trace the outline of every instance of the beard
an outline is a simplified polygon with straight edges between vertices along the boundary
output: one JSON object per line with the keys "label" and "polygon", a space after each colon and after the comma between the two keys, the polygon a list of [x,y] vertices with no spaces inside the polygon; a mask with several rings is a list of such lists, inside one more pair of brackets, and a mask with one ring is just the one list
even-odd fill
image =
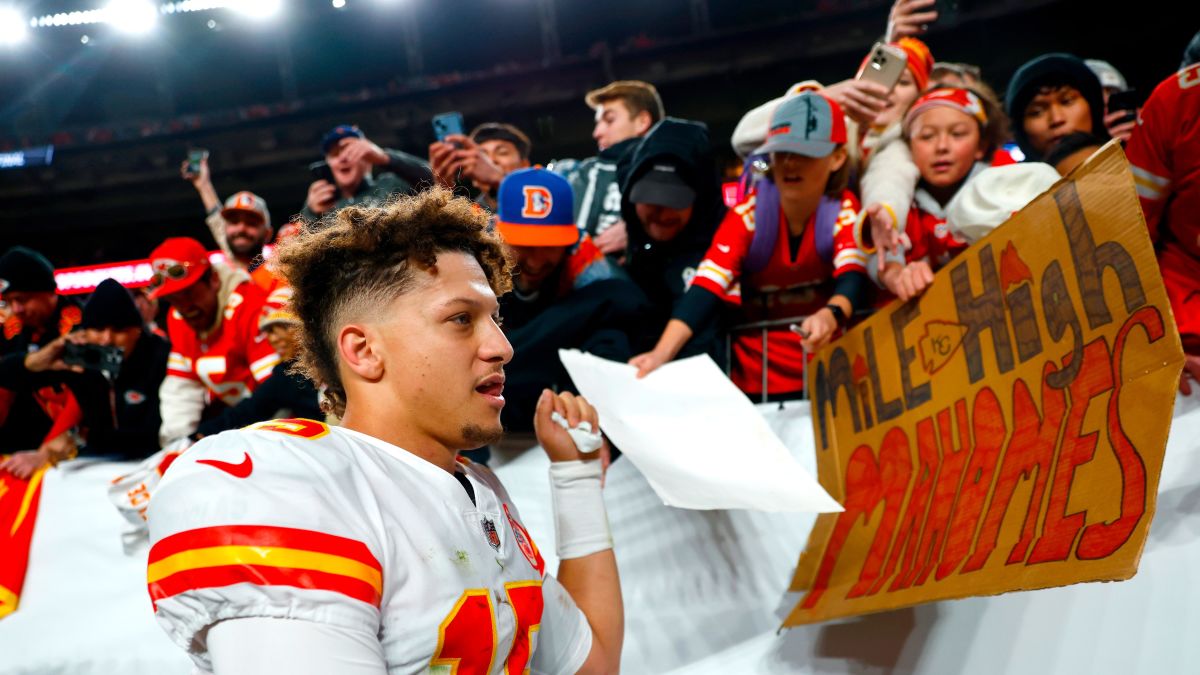
{"label": "beard", "polygon": [[472,449],[495,443],[502,439],[504,432],[503,428],[499,423],[492,427],[485,427],[475,424],[469,424],[462,427],[460,434],[465,443],[466,449]]}
{"label": "beard", "polygon": [[263,242],[248,238],[236,237],[228,241],[231,250],[238,256],[249,257],[260,254],[262,250]]}

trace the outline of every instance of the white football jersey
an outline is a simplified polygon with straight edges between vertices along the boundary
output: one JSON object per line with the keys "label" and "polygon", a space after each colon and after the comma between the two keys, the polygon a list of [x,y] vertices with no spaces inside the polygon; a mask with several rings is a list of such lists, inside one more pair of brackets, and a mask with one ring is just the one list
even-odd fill
{"label": "white football jersey", "polygon": [[486,468],[461,458],[456,468],[473,489],[475,504],[457,477],[401,449],[361,433],[309,420],[278,420],[205,438],[178,457],[154,492],[148,512],[151,546],[148,567],[148,587],[159,623],[202,669],[212,670],[204,639],[208,627],[224,618],[271,617],[312,621],[378,636],[390,673],[456,673],[463,675],[536,672],[575,673],[586,658],[593,638],[585,617],[551,576],[501,482]]}

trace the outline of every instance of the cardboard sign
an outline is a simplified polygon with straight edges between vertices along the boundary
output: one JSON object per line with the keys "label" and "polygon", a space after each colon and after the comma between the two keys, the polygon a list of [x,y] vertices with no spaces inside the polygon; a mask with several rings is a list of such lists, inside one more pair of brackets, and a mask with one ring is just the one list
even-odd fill
{"label": "cardboard sign", "polygon": [[783,624],[790,626],[941,600],[1102,580],[1122,580],[1134,576],[1152,517],[1183,352],[1126,160],[1115,142],[943,268],[923,295],[907,303],[893,303],[819,353],[808,369],[821,485],[845,507],[844,513],[820,515],[800,560],[791,589],[808,591]]}

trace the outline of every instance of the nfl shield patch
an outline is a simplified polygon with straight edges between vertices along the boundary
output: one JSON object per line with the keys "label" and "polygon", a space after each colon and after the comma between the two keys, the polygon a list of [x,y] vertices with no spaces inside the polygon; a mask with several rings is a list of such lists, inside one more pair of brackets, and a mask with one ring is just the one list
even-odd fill
{"label": "nfl shield patch", "polygon": [[488,518],[483,518],[481,522],[482,529],[487,542],[493,549],[498,550],[500,546],[500,539],[494,521]]}

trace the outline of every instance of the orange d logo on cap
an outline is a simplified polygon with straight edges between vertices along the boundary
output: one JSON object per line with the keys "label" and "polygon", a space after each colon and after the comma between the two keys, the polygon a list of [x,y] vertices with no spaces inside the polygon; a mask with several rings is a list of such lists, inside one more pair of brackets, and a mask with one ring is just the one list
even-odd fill
{"label": "orange d logo on cap", "polygon": [[553,198],[550,190],[545,187],[536,185],[527,185],[523,187],[524,203],[521,214],[525,218],[545,219],[550,213],[553,206]]}

